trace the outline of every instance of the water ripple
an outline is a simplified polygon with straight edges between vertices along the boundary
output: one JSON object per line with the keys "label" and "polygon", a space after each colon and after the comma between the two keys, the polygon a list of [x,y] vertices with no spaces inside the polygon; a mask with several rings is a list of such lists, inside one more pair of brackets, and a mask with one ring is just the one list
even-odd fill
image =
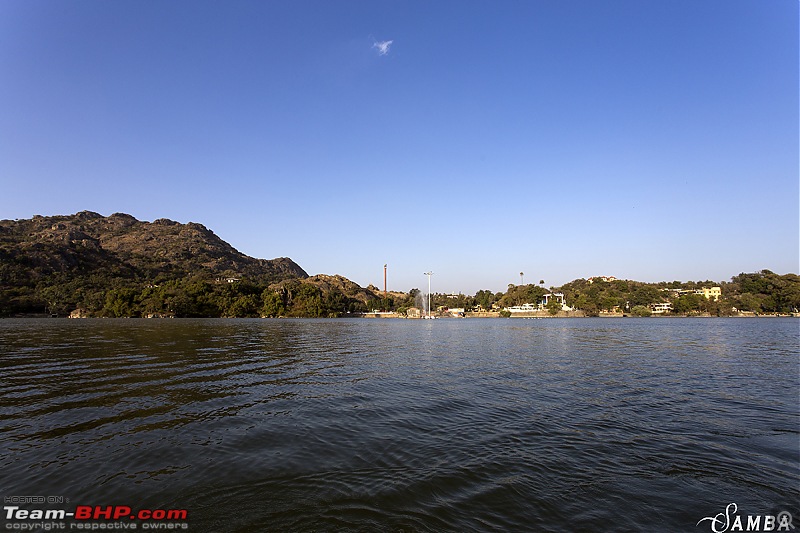
{"label": "water ripple", "polygon": [[0,321],[0,360],[5,378],[0,382],[0,464],[4,494],[61,494],[84,501],[189,508],[192,525],[201,530],[349,530],[360,531],[607,530],[686,530],[731,500],[757,512],[780,508],[798,511],[800,428],[797,325],[795,320],[469,320],[441,321],[332,320]]}

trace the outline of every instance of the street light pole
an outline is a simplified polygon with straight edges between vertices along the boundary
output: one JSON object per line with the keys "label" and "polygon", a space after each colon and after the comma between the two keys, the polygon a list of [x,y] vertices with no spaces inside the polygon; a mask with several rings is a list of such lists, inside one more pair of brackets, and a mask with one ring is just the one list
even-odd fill
{"label": "street light pole", "polygon": [[431,276],[433,275],[433,271],[428,271],[430,272],[425,272],[424,275],[428,276],[428,316],[431,316]]}

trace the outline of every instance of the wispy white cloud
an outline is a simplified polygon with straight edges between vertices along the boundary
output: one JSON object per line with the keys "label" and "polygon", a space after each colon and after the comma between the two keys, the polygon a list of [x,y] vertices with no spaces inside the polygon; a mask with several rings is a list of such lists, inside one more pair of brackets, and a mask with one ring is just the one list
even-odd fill
{"label": "wispy white cloud", "polygon": [[391,46],[394,40],[387,40],[389,41],[375,42],[374,41],[373,48],[377,49],[379,55],[384,56],[388,54]]}

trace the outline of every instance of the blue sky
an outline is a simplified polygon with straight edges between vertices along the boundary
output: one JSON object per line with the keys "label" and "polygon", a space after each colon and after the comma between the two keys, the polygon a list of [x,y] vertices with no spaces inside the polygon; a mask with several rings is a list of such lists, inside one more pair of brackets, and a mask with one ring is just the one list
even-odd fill
{"label": "blue sky", "polygon": [[96,211],[106,215],[125,211],[144,221],[163,217],[202,223],[245,254],[262,258],[289,256],[310,273],[339,273],[363,285],[382,285],[383,265],[389,263],[389,289],[406,291],[427,284],[423,271],[434,270],[433,291],[473,293],[479,289],[503,290],[525,271],[525,282],[559,285],[576,278],[603,274],[643,281],[725,279],[744,271],[798,272],[798,145],[798,3],[794,0],[533,1],[372,1],[212,2],[3,0],[0,13],[0,219]]}

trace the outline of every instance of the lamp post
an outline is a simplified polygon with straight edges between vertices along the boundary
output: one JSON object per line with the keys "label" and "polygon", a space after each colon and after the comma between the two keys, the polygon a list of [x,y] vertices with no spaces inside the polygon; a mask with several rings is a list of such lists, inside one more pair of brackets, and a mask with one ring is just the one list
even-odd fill
{"label": "lamp post", "polygon": [[428,272],[425,272],[424,275],[428,276],[428,316],[431,316],[431,277],[433,274],[432,270]]}

